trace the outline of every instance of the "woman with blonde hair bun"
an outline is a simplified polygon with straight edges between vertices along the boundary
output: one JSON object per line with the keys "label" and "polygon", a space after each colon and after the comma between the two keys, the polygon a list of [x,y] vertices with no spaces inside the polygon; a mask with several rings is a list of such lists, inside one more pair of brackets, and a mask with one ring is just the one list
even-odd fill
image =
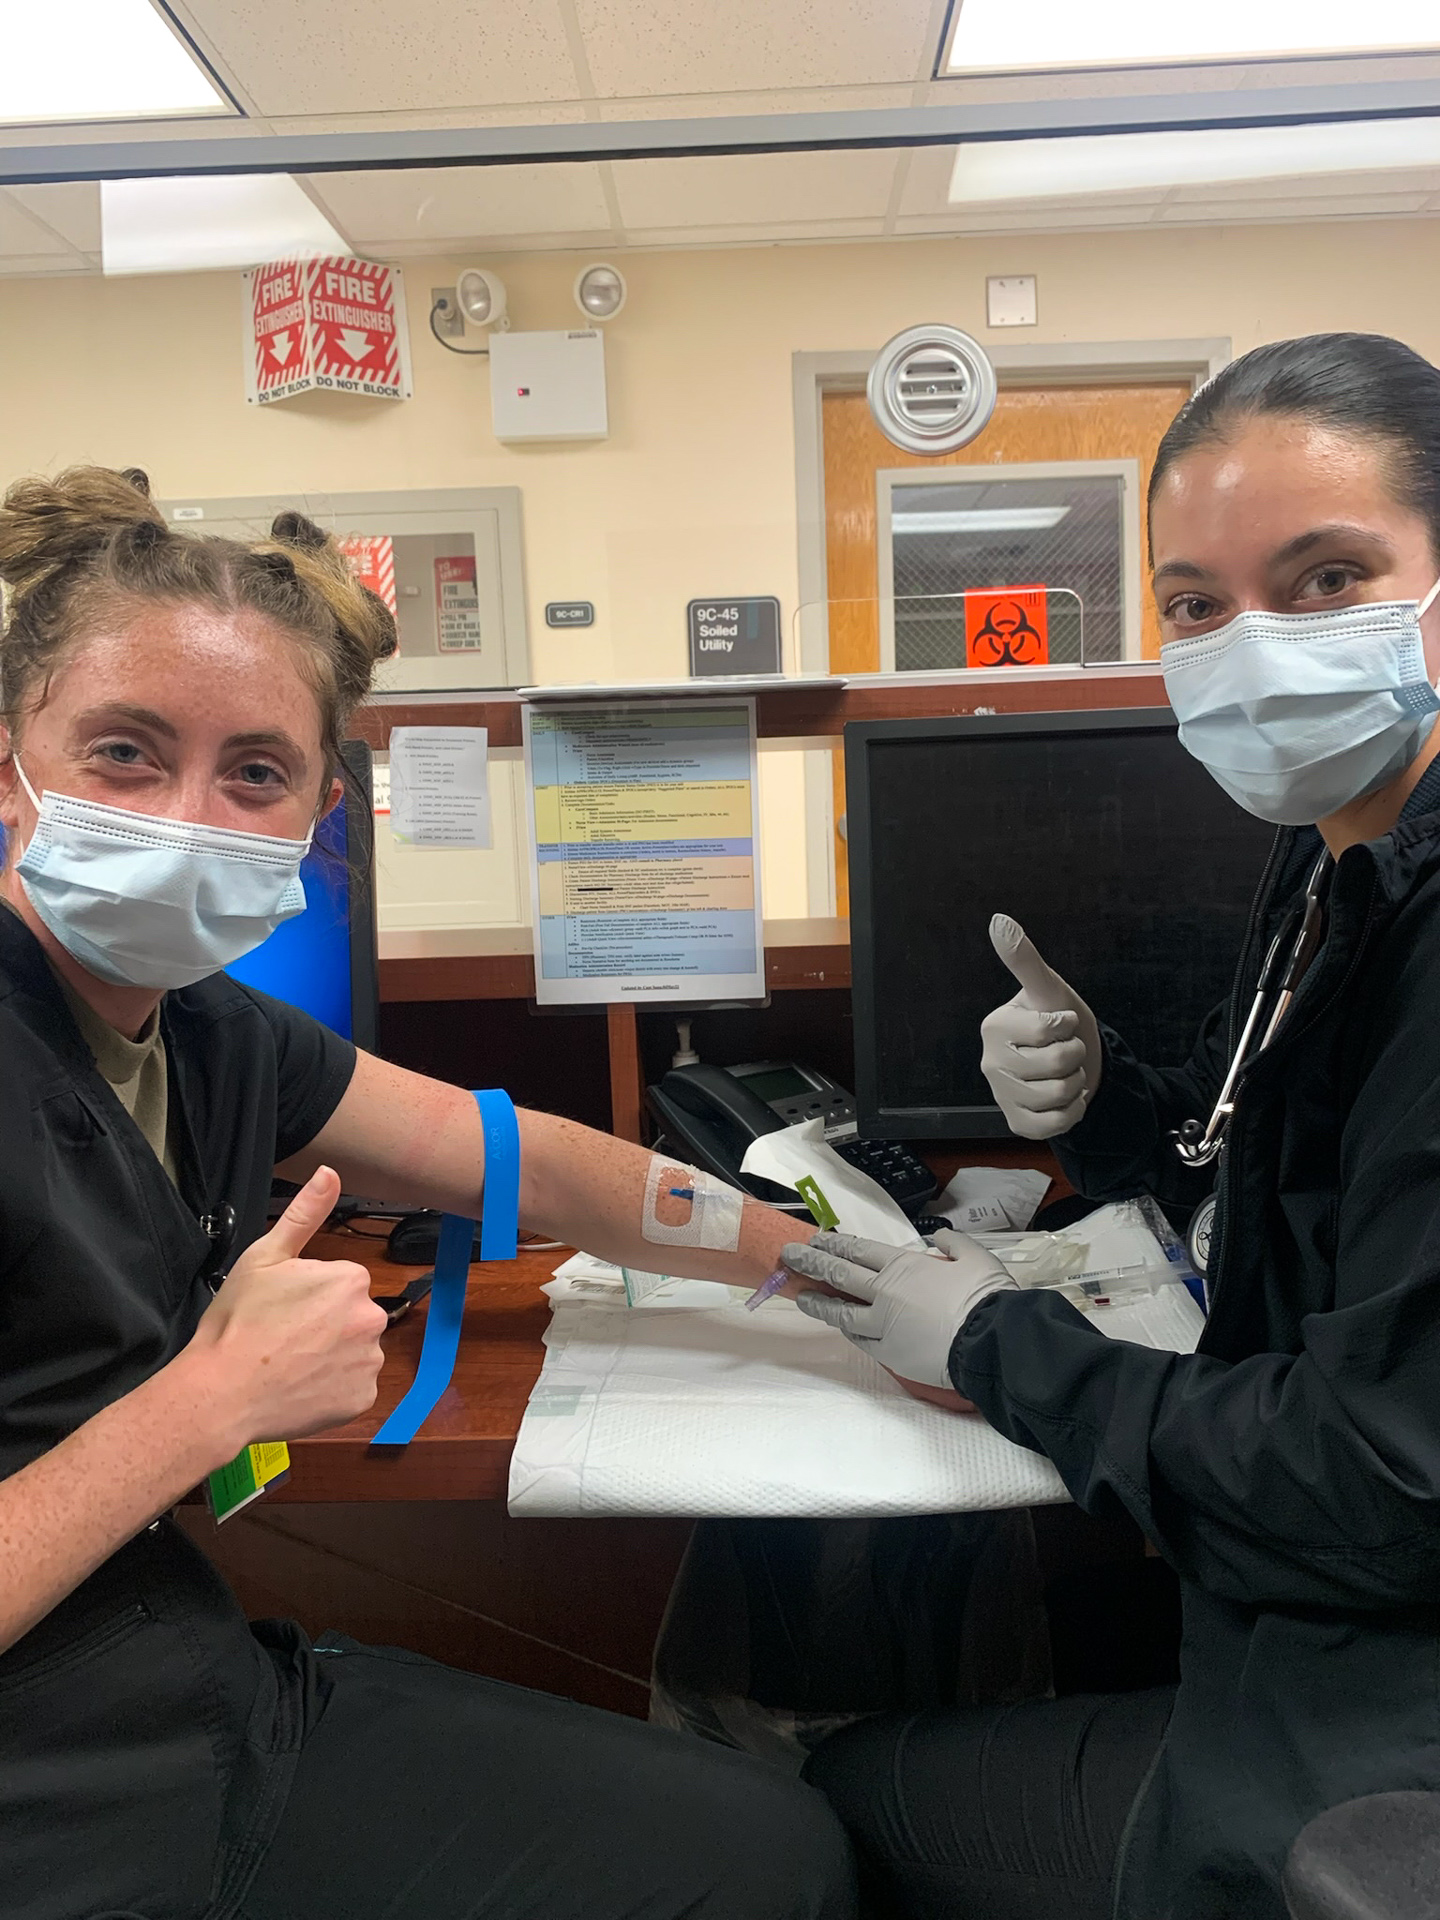
{"label": "woman with blonde hair bun", "polygon": [[[384,1319],[359,1265],[303,1257],[344,1185],[476,1218],[486,1180],[483,1126],[469,1094],[366,1056],[303,1014],[229,979],[223,970],[304,905],[298,869],[317,821],[339,796],[339,744],[396,632],[387,608],[357,584],[333,541],[296,514],[253,545],[176,532],[151,503],[144,474],[89,467],[13,485],[1,505],[0,818],[6,841],[0,907],[0,1906],[25,1920],[614,1920],[846,1920],[855,1912],[849,1855],[837,1824],[816,1793],[737,1756],[594,1711],[281,1622],[249,1625],[216,1571],[165,1515],[178,1499],[253,1442],[309,1434],[361,1415],[374,1401]],[[520,1113],[520,1222],[618,1261],[647,1262],[640,1226],[649,1155],[555,1116]],[[772,1272],[793,1223],[747,1202],[734,1251],[686,1248],[676,1271],[755,1286]],[[202,1218],[230,1207],[239,1227],[228,1275],[214,1274]],[[265,1206],[276,1168],[302,1189],[268,1233]]]}

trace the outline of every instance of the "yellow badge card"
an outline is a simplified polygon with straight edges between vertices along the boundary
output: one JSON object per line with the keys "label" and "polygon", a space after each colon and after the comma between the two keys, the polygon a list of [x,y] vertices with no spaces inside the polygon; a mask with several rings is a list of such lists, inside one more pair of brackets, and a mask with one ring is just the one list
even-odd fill
{"label": "yellow badge card", "polygon": [[207,1477],[207,1491],[210,1508],[218,1525],[288,1477],[290,1466],[288,1448],[284,1442],[254,1443],[246,1448],[231,1462]]}

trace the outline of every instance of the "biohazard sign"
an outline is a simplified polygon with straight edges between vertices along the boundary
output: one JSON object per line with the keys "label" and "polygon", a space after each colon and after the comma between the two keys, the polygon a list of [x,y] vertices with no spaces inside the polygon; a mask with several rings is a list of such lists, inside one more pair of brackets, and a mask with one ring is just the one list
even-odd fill
{"label": "biohazard sign", "polygon": [[274,263],[244,274],[247,397],[252,404],[265,404],[320,388],[388,399],[408,399],[412,390],[402,274],[399,270],[349,258]]}
{"label": "biohazard sign", "polygon": [[1043,585],[1018,588],[972,590],[965,593],[966,663],[968,668],[1031,667],[1049,664],[1047,590]]}
{"label": "biohazard sign", "polygon": [[359,581],[384,601],[393,615],[398,615],[393,539],[389,536],[342,535],[337,538],[337,545],[346,558]]}

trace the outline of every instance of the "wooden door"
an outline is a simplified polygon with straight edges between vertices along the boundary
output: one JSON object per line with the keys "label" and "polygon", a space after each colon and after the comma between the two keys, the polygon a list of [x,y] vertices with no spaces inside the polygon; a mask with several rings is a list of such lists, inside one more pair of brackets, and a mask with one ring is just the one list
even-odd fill
{"label": "wooden door", "polygon": [[[876,672],[880,666],[877,537],[877,471],[887,468],[1136,459],[1140,466],[1142,553],[1146,537],[1144,494],[1160,437],[1192,389],[1186,383],[1070,387],[1002,388],[992,419],[978,439],[954,454],[936,457],[909,454],[893,445],[876,427],[863,391],[826,393],[822,401],[830,666],[837,673]],[[1142,654],[1153,659],[1159,650],[1158,618],[1147,593],[1142,607]],[[844,842],[836,834],[836,913],[848,914],[848,872]],[[834,754],[835,819],[844,813],[843,755]]]}

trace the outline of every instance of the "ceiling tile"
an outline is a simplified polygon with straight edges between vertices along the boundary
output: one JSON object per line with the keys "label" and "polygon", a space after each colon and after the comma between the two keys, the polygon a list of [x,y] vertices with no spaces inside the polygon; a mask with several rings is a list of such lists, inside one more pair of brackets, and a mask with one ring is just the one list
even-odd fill
{"label": "ceiling tile", "polygon": [[914,149],[909,152],[900,214],[927,213],[947,209],[949,187],[954,168],[954,147],[943,147]]}
{"label": "ceiling tile", "polygon": [[1159,204],[1158,196],[1143,202],[1114,205],[1108,195],[1104,201],[1027,203],[1000,208],[954,209],[947,215],[901,215],[895,223],[895,233],[906,236],[933,234],[980,235],[1110,229],[1144,224],[1153,218]]}
{"label": "ceiling tile", "polygon": [[601,96],[735,92],[915,80],[929,65],[930,0],[743,0],[664,0],[639,21],[633,0],[574,0],[593,83]]}
{"label": "ceiling tile", "polygon": [[639,160],[614,163],[613,174],[623,224],[628,229],[715,227],[882,217],[887,209],[896,160],[893,152],[852,151]]}
{"label": "ceiling tile", "polygon": [[1167,224],[1233,224],[1237,222],[1344,219],[1366,216],[1402,216],[1421,211],[1427,198],[1423,193],[1388,194],[1368,193],[1327,197],[1254,199],[1241,202],[1216,199],[1202,202],[1166,203],[1159,211],[1156,219]]}
{"label": "ceiling tile", "polygon": [[1166,204],[1208,204],[1278,200],[1301,203],[1312,200],[1388,198],[1398,194],[1427,194],[1440,188],[1440,170],[1432,169],[1369,171],[1189,185],[1170,189]]}
{"label": "ceiling tile", "polygon": [[7,191],[0,190],[0,258],[11,264],[11,271],[23,271],[12,264],[19,259],[53,262],[56,266],[80,268],[86,263],[65,241],[31,216]]}
{"label": "ceiling tile", "polygon": [[712,93],[614,98],[606,97],[594,103],[598,117],[606,122],[641,121],[676,118],[697,119],[758,114],[783,114],[861,110],[905,109],[913,104],[914,86],[908,82],[895,84]]}
{"label": "ceiling tile", "polygon": [[8,189],[11,198],[71,246],[84,254],[98,258],[101,248],[100,189],[95,182],[77,182]]}
{"label": "ceiling tile", "polygon": [[263,116],[395,112],[532,100],[575,99],[580,92],[557,0],[490,0],[484,5],[456,5],[450,0],[345,0],[188,0],[189,12]]}
{"label": "ceiling tile", "polygon": [[611,224],[597,163],[557,164],[343,174],[310,177],[306,184],[358,247],[382,251],[399,244],[416,251],[459,242],[477,246],[526,238],[608,232]]}
{"label": "ceiling tile", "polygon": [[808,221],[704,227],[633,229],[628,232],[628,244],[635,247],[672,248],[732,248],[753,245],[772,245],[778,242],[817,243],[829,240],[884,239],[884,220],[876,217],[868,219],[842,219],[829,222]]}
{"label": "ceiling tile", "polygon": [[0,278],[33,278],[86,273],[92,270],[70,253],[63,256],[10,254],[0,253]]}
{"label": "ceiling tile", "polygon": [[953,149],[938,151],[926,150],[912,155],[899,212],[902,219],[916,214],[930,217],[966,219],[980,212],[1004,214],[1023,222],[1035,213],[1063,213],[1071,207],[1108,208],[1159,204],[1167,190],[1156,185],[1083,196],[1045,195],[1005,201],[951,201],[949,197],[950,176],[953,165]]}

